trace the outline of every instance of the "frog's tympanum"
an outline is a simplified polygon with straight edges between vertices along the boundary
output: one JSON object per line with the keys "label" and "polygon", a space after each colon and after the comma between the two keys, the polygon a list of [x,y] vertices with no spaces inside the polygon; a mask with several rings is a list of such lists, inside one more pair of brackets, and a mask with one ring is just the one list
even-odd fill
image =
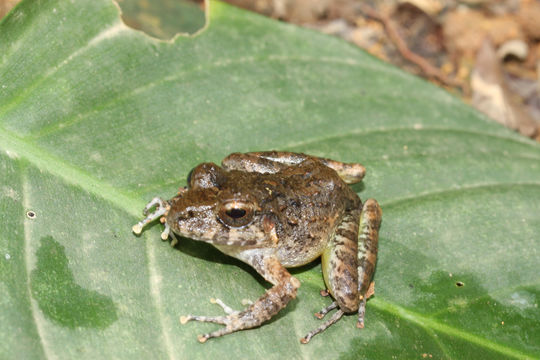
{"label": "frog's tympanum", "polygon": [[194,168],[188,178],[188,186],[167,202],[155,197],[144,209],[146,218],[133,227],[134,233],[140,234],[145,225],[158,218],[166,225],[161,238],[165,240],[171,236],[176,244],[175,234],[210,243],[222,252],[248,264],[273,286],[257,300],[242,311],[235,311],[216,299],[227,315],[213,317],[189,315],[180,317],[182,324],[192,320],[222,324],[224,328],[198,337],[200,342],[241,330],[257,327],[275,315],[296,297],[300,282],[285,269],[304,265],[321,256],[324,281],[334,302],[315,315],[320,318],[332,310],[337,309],[331,318],[300,340],[305,344],[314,336],[338,321],[346,313],[358,312],[358,327],[363,328],[365,307],[376,261],[381,210],[377,202],[370,198],[363,205],[357,194],[346,185],[358,182],[363,178],[366,169],[360,164],[340,162],[298,153],[273,152],[235,153],[223,159],[221,167],[213,163],[203,163]]}

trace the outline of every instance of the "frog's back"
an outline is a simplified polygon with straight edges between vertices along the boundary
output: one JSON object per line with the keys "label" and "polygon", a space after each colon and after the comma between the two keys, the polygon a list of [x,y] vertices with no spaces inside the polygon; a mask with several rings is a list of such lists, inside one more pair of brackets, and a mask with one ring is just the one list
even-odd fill
{"label": "frog's back", "polygon": [[361,201],[334,170],[324,165],[315,159],[308,159],[298,165],[291,166],[278,173],[264,175],[253,185],[257,190],[260,197],[266,199],[260,205],[265,213],[273,218],[276,225],[276,233],[278,238],[277,249],[278,258],[283,265],[289,267],[300,266],[310,262],[321,255],[327,244],[328,240],[341,220],[346,210],[352,208],[361,208]]}

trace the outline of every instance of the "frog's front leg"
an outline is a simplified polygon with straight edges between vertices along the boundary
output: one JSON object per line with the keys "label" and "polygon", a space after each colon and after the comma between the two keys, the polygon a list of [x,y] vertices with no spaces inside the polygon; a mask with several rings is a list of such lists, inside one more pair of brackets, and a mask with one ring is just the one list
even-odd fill
{"label": "frog's front leg", "polygon": [[[203,344],[207,339],[217,337],[232,333],[240,330],[249,329],[260,325],[264,322],[268,320],[286,306],[288,302],[296,297],[297,290],[300,286],[300,282],[289,274],[287,270],[282,266],[276,258],[272,256],[268,257],[257,255],[253,250],[247,250],[234,256],[246,262],[252,266],[268,281],[274,285],[271,289],[267,290],[257,301],[242,311],[237,312],[232,310],[223,304],[222,307],[228,315],[212,317],[190,315],[181,317],[180,321],[184,324],[189,321],[193,321],[211,322],[226,325],[221,329],[213,332],[198,336],[198,340]],[[220,247],[220,250],[225,250]]]}

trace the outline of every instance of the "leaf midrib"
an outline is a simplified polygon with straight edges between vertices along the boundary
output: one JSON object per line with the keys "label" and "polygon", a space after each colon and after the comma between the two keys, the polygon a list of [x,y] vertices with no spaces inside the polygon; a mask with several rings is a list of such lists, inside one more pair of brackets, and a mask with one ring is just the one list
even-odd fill
{"label": "leaf midrib", "polygon": [[55,156],[35,145],[19,137],[15,134],[0,127],[0,147],[10,158],[24,158],[39,169],[46,171],[51,174],[62,179],[67,183],[81,188],[89,193],[97,196],[111,203],[136,218],[141,216],[141,209],[146,205],[143,201],[127,194],[116,188],[96,178],[82,170],[65,162],[59,158]]}
{"label": "leaf midrib", "polygon": [[[59,158],[52,155],[31,143],[0,127],[0,147],[8,156],[17,158],[22,157],[37,168],[59,178],[63,179],[67,183],[78,187],[110,203],[119,209],[124,211],[135,218],[140,217],[140,210],[146,205],[142,200],[127,194],[114,187],[63,161]],[[371,301],[372,305],[381,310],[414,323],[425,329],[433,330],[468,341],[476,345],[516,358],[527,358],[532,356],[521,351],[501,345],[483,338],[441,323],[395,304],[384,300],[379,297]],[[150,276],[152,276],[151,268],[155,265],[152,260],[154,249],[150,246],[155,242],[147,242],[147,261]],[[395,206],[409,200],[399,199],[385,203],[382,207]],[[164,315],[157,309],[162,330],[168,339],[171,334],[165,334]],[[488,184],[480,186],[465,188],[469,191],[480,187],[495,186],[510,186],[510,184]],[[174,357],[170,343],[165,342],[164,346],[170,359]],[[152,291],[153,303],[160,304],[161,300],[156,298],[156,293]],[[540,183],[528,183],[524,185],[540,186]],[[432,196],[435,194],[423,194],[422,197]],[[451,189],[456,192],[463,189]]]}

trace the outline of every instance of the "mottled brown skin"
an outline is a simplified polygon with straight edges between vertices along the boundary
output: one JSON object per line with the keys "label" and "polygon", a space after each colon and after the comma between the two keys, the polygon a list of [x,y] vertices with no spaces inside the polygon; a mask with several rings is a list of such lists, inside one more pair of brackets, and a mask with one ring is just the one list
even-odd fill
{"label": "mottled brown skin", "polygon": [[228,315],[215,317],[191,316],[181,317],[183,323],[192,320],[213,322],[225,325],[221,330],[199,336],[199,341],[258,326],[273,316],[295,298],[300,282],[289,274],[286,268],[304,265],[321,256],[324,277],[329,292],[336,301],[316,315],[321,317],[334,308],[339,308],[332,318],[302,339],[305,344],[315,335],[337,321],[345,313],[359,311],[359,327],[363,327],[363,317],[367,292],[373,275],[376,259],[378,233],[381,217],[380,209],[375,200],[368,200],[363,208],[360,198],[346,184],[361,181],[366,170],[359,164],[348,164],[298,153],[278,152],[258,152],[260,153],[232,154],[223,160],[221,167],[212,163],[203,163],[194,168],[188,177],[188,187],[180,190],[177,196],[166,202],[158,198],[151,201],[145,211],[157,204],[157,210],[133,228],[139,234],[145,224],[163,215],[166,228],[161,238],[167,238],[170,230],[182,236],[211,243],[221,251],[250,265],[274,286],[244,311],[233,311],[218,300]]}

